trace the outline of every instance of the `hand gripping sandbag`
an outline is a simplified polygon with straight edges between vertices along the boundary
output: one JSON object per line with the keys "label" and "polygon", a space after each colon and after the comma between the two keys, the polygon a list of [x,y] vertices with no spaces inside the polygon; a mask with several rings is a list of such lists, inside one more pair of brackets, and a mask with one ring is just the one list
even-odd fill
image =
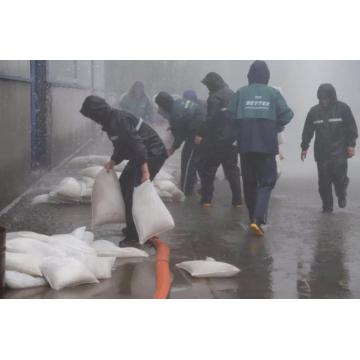
{"label": "hand gripping sandbag", "polygon": [[92,193],[92,226],[116,223],[121,223],[125,222],[125,206],[118,179],[114,170],[108,172],[103,168],[96,177]]}
{"label": "hand gripping sandbag", "polygon": [[151,181],[147,181],[134,189],[133,200],[133,207],[132,212],[135,224],[139,237],[139,241],[142,245],[151,238],[174,228],[174,221],[170,213],[159,196]]}

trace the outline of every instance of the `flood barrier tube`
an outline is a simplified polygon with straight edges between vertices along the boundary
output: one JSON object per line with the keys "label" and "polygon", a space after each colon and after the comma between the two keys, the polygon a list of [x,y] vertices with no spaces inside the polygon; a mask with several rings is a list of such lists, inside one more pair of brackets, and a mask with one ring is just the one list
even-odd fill
{"label": "flood barrier tube", "polygon": [[152,297],[155,299],[165,299],[168,297],[170,289],[170,281],[169,258],[169,249],[167,245],[162,242],[159,238],[155,237],[148,241],[155,247],[156,251],[155,271],[156,275],[156,287]]}

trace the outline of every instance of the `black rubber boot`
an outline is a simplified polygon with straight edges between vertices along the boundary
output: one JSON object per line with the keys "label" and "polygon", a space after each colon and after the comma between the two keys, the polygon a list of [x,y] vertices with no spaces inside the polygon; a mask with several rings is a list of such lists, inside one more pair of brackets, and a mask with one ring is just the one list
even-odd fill
{"label": "black rubber boot", "polygon": [[120,241],[118,246],[121,247],[137,247],[141,244],[139,244],[139,239],[137,235],[132,235],[128,234],[130,235],[126,235],[126,237],[124,240]]}

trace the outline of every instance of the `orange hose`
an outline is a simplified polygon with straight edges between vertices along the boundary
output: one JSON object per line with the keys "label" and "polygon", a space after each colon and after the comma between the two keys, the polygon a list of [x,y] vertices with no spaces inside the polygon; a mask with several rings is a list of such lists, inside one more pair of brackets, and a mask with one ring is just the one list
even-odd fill
{"label": "orange hose", "polygon": [[156,261],[155,265],[156,275],[156,286],[155,291],[153,294],[153,299],[167,299],[170,289],[170,282],[169,259],[169,250],[168,246],[163,243],[159,238],[155,237],[149,240],[152,245],[156,248]]}

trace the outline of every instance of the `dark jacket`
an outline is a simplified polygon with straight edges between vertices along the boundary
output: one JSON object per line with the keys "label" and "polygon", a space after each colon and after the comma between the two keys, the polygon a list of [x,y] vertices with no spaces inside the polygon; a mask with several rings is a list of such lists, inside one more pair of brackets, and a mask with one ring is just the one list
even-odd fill
{"label": "dark jacket", "polygon": [[240,153],[247,153],[252,152],[276,155],[279,151],[278,140],[278,135],[291,120],[294,115],[282,95],[278,90],[267,85],[270,77],[270,74],[266,63],[262,61],[256,61],[251,65],[248,75],[249,85],[239,89],[229,103],[228,110],[232,117],[235,118],[238,128],[238,145]]}
{"label": "dark jacket", "polygon": [[173,148],[177,149],[181,146],[184,141],[189,141],[193,142],[198,130],[202,123],[204,118],[204,115],[200,107],[195,103],[188,100],[180,99],[175,100],[169,118],[170,126],[174,139]]}
{"label": "dark jacket", "polygon": [[158,105],[162,114],[169,121],[171,132],[174,137],[174,141],[172,148],[176,150],[181,146],[184,141],[189,141],[193,142],[195,137],[202,122],[203,122],[204,114],[199,105],[189,100],[181,99],[175,100],[169,93],[161,91],[156,97],[155,101]]}
{"label": "dark jacket", "polygon": [[320,103],[311,108],[306,119],[302,135],[302,142],[301,146],[302,150],[307,150],[312,139],[315,133],[315,138],[314,153],[316,161],[320,161],[332,159],[343,159],[347,158],[347,147],[355,147],[358,134],[357,126],[351,110],[349,106],[343,102],[337,100],[336,89],[330,84],[322,84],[318,90],[318,98],[325,97],[330,98],[330,105],[325,108]]}
{"label": "dark jacket", "polygon": [[227,116],[225,111],[230,100],[234,93],[228,86],[222,78],[221,76],[216,73],[210,73],[201,81],[209,90],[209,96],[207,100],[207,104],[206,119],[203,123],[198,132],[198,135],[204,138],[205,145],[218,147],[230,145],[236,140],[236,132],[234,126],[234,122]]}
{"label": "dark jacket", "polygon": [[[144,85],[142,82],[137,81],[133,85],[130,90],[121,97],[120,102],[120,108],[132,114],[138,118],[141,118],[146,121],[151,122],[153,117],[153,107],[150,100],[145,92]],[[139,92],[139,95],[136,93]]]}
{"label": "dark jacket", "polygon": [[138,130],[137,128],[140,120],[130,113],[112,108],[102,98],[95,96],[90,96],[86,98],[80,111],[83,115],[93,120],[102,126],[103,131],[105,131],[113,144],[114,150],[111,159],[117,164],[124,160],[130,160],[140,165],[144,163],[150,158],[162,156],[166,157],[166,150],[162,141],[158,135],[150,126],[143,122]]}

